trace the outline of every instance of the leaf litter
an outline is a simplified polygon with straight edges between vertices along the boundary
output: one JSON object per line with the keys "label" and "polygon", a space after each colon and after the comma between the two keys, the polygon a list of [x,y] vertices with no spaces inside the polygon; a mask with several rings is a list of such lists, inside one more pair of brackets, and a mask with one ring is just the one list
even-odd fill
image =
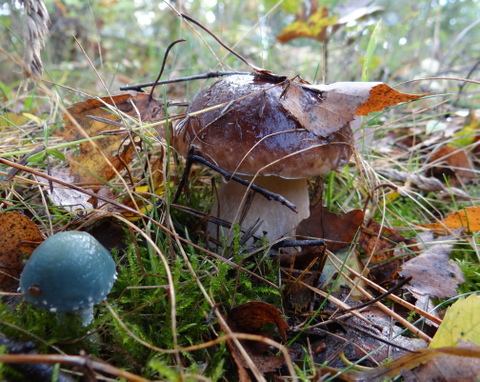
{"label": "leaf litter", "polygon": [[[230,310],[227,315],[228,326],[236,332],[259,335],[268,338],[279,337],[282,342],[287,342],[289,328],[300,324],[296,313],[310,314],[312,305],[324,317],[334,321],[330,325],[341,329],[343,336],[339,342],[330,342],[335,336],[322,337],[318,332],[306,330],[303,335],[307,342],[316,341],[315,355],[327,356],[318,361],[342,368],[342,355],[354,362],[367,359],[375,369],[356,373],[346,372],[341,375],[346,380],[379,380],[404,373],[405,379],[413,377],[408,371],[422,377],[436,375],[433,370],[422,371],[421,363],[430,366],[444,356],[463,357],[478,357],[478,349],[474,347],[445,348],[416,350],[420,345],[403,336],[391,318],[375,308],[362,309],[360,317],[352,317],[344,305],[335,305],[333,297],[343,299],[352,310],[359,304],[358,297],[351,298],[356,285],[347,285],[348,275],[341,279],[340,286],[331,297],[320,296],[313,290],[318,286],[331,252],[339,253],[344,252],[358,264],[357,271],[381,283],[394,283],[396,273],[411,278],[408,290],[444,298],[455,295],[462,276],[448,259],[449,247],[441,244],[434,245],[422,253],[414,241],[403,236],[398,231],[371,220],[364,223],[364,211],[354,210],[344,214],[329,212],[324,206],[318,206],[299,230],[300,235],[325,239],[328,245],[305,249],[300,252],[279,254],[278,258],[283,270],[286,285],[283,292],[294,313],[287,323],[277,307],[258,301],[251,301]],[[60,134],[68,141],[88,140],[80,144],[80,155],[71,162],[70,169],[75,181],[100,187],[99,177],[106,181],[113,178],[117,172],[128,167],[133,162],[136,143],[131,140],[125,119],[129,116],[145,121],[158,122],[164,118],[162,104],[143,95],[124,95],[91,99],[70,108],[69,113],[81,126],[80,131],[70,117],[66,117],[67,124]],[[320,135],[335,131],[358,116],[389,106],[421,97],[399,93],[384,84],[339,83],[325,86],[312,85],[290,81],[281,100],[283,106],[311,132]],[[286,363],[282,356],[271,353],[271,349],[260,341],[242,341],[243,346],[262,372],[275,372]],[[422,226],[433,230],[446,227],[452,229],[466,227],[469,232],[476,232],[477,207],[470,207],[452,214],[442,222]],[[455,164],[454,174],[460,186],[472,180],[472,164],[465,162],[465,156],[453,163],[447,161],[453,151],[449,149],[432,160],[437,162],[445,159],[449,167]],[[76,196],[57,196],[49,192],[55,204],[66,208],[70,205],[85,204],[83,199],[79,204]],[[238,348],[229,340],[232,356],[240,369],[249,367]],[[322,106],[327,123],[316,125],[313,110],[318,107],[311,99],[316,99]],[[377,366],[392,356],[392,352],[384,352],[386,342],[394,347],[398,356],[409,353],[386,366]],[[8,254],[3,264],[18,272],[19,262]],[[440,285],[421,276],[427,273],[438,274],[441,269]],[[406,245],[412,250],[405,256],[396,256],[396,250]],[[289,93],[300,93],[301,106],[292,102]],[[163,174],[153,181],[156,190],[163,181]],[[112,133],[112,126],[118,127],[111,136],[97,140],[97,136]],[[374,269],[377,264],[389,264],[382,272]],[[117,116],[107,109],[109,105],[119,108]],[[2,221],[0,225],[8,233],[10,223]],[[18,244],[24,234],[17,233],[13,240]],[[157,161],[154,168],[163,169],[163,162]],[[320,369],[320,373],[338,371],[330,369]],[[334,351],[330,353],[321,350],[327,348],[330,352],[329,343]],[[464,369],[478,370],[477,365]],[[323,38],[320,31],[314,38]],[[132,203],[128,196],[124,203]],[[64,178],[68,184],[72,178]],[[338,314],[347,315],[338,319]],[[336,333],[331,329],[325,333]]]}

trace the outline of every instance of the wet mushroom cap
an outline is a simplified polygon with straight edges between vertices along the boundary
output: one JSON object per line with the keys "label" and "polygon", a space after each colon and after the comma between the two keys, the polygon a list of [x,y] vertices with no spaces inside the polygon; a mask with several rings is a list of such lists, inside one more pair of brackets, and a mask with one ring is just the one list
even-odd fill
{"label": "wet mushroom cap", "polygon": [[20,277],[20,289],[27,301],[38,308],[60,313],[73,311],[90,307],[104,300],[111,289],[116,278],[115,263],[108,250],[101,245],[94,237],[85,232],[71,231],[54,234],[47,239],[33,252]]}
{"label": "wet mushroom cap", "polygon": [[[226,170],[245,175],[255,175],[260,170],[260,175],[272,175],[290,179],[310,177],[325,174],[346,164],[352,153],[353,134],[349,123],[322,136],[317,135],[305,129],[302,124],[285,106],[285,102],[293,102],[303,109],[311,109],[323,101],[321,94],[309,91],[300,91],[296,88],[289,89],[289,85],[285,83],[275,83],[275,79],[258,75],[232,75],[218,81],[210,87],[204,88],[195,95],[190,104],[187,112],[188,116],[177,125],[173,139],[173,145],[184,156],[192,146],[197,154]],[[197,114],[193,113],[225,103],[228,105]],[[314,111],[313,118],[322,118],[321,113]]]}

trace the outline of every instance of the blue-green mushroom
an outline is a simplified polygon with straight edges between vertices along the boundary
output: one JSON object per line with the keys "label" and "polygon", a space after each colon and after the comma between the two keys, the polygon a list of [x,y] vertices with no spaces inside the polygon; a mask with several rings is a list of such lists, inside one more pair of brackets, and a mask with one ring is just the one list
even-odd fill
{"label": "blue-green mushroom", "polygon": [[38,308],[59,314],[71,312],[78,314],[81,318],[83,327],[89,325],[93,319],[93,309],[94,305],[104,300],[111,289],[116,278],[116,272],[115,263],[108,250],[104,247],[89,233],[77,231],[70,231],[54,234],[37,247],[26,264],[20,278],[20,289],[26,301]]}

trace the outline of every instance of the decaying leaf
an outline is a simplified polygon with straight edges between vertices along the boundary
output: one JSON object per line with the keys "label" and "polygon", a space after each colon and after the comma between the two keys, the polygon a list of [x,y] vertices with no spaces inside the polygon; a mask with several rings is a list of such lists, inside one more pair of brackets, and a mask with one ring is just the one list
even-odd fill
{"label": "decaying leaf", "polygon": [[[54,205],[61,207],[70,212],[77,213],[93,209],[93,205],[89,202],[90,196],[75,190],[55,184],[52,184],[52,188],[47,185],[46,190]],[[71,184],[75,183],[74,177],[70,172],[70,168],[55,168],[50,170],[50,175],[66,183]],[[38,180],[44,183],[49,184],[48,180],[40,176],[37,176]]]}
{"label": "decaying leaf", "polygon": [[[389,282],[392,276],[406,259],[394,256],[394,249],[401,243],[412,245],[417,244],[412,240],[406,238],[393,229],[383,226],[372,220],[368,224],[362,231],[359,240],[360,248],[364,262],[368,262],[372,274],[378,283],[382,283]],[[418,249],[415,247],[411,247],[412,252]]]}
{"label": "decaying leaf", "polygon": [[427,228],[443,233],[448,231],[448,229],[456,229],[465,227],[468,232],[476,232],[480,231],[480,207],[476,206],[477,207],[468,207],[462,210],[450,214],[441,222],[424,225],[420,226]]}
{"label": "decaying leaf", "polygon": [[364,214],[362,210],[353,210],[343,215],[338,214],[327,211],[326,208],[319,204],[310,209],[310,216],[301,222],[297,228],[297,235],[311,237],[321,238],[326,239],[327,247],[330,251],[334,252],[339,249],[346,246],[350,246],[360,226],[363,224]]}
{"label": "decaying leaf", "polygon": [[[474,347],[450,347],[421,349],[403,356],[399,359],[381,366],[364,371],[351,371],[341,372],[339,376],[343,381],[357,381],[382,382],[396,377],[406,372],[414,369],[434,359],[447,355],[454,358],[453,360],[463,358],[469,361],[474,361],[480,359],[480,347],[476,346]],[[446,359],[442,358],[446,363],[442,363],[442,367],[448,365],[457,370],[456,376],[460,376],[460,379],[440,379],[430,378],[410,379],[410,381],[453,381],[451,380],[472,381],[476,379],[471,377],[475,377],[479,375],[476,362],[466,370],[461,370],[451,358]],[[319,375],[335,375],[340,371],[332,368],[321,368],[318,372]],[[461,378],[468,373],[468,377],[464,379]]]}
{"label": "decaying leaf", "polygon": [[478,345],[480,344],[480,296],[473,294],[466,298],[461,298],[449,307],[443,321],[432,340],[430,344],[430,348],[436,348],[448,346],[457,346],[462,341],[469,341]]}
{"label": "decaying leaf", "polygon": [[[435,381],[441,382],[460,381],[477,381],[480,374],[480,358],[478,355],[472,356],[460,356],[449,354],[445,354],[432,359],[425,363],[410,371],[404,370],[402,374],[404,382]],[[473,350],[478,350],[479,346],[473,346],[470,344],[462,344],[463,347],[472,349]]]}
{"label": "decaying leaf", "polygon": [[429,163],[431,163],[432,167],[429,171],[429,175],[433,176],[443,181],[445,177],[449,178],[449,184],[458,187],[471,181],[475,178],[475,174],[472,162],[463,148],[456,148],[444,145],[434,151],[429,159]]}
{"label": "decaying leaf", "polygon": [[[243,304],[229,311],[226,320],[228,325],[233,332],[253,334],[264,336],[268,338],[273,338],[273,334],[266,329],[270,325],[274,325],[280,338],[285,342],[286,340],[286,332],[289,327],[288,323],[282,318],[280,310],[272,305],[261,302],[252,301]],[[255,364],[262,373],[271,372],[281,368],[284,362],[283,356],[270,353],[268,345],[259,341],[240,341]],[[238,349],[232,341],[227,341],[229,347],[237,363],[237,366],[248,369],[249,367]]]}
{"label": "decaying leaf", "polygon": [[[320,341],[325,344],[315,352],[313,361],[317,364],[326,364],[331,367],[342,368],[346,365],[339,355],[342,351],[344,356],[349,362],[356,362],[362,360],[360,365],[374,367],[386,361],[398,359],[411,351],[427,348],[426,342],[420,339],[406,337],[402,335],[402,328],[394,323],[390,315],[376,307],[370,306],[362,311],[362,315],[368,322],[354,316],[339,321],[340,328]],[[385,346],[385,342],[392,344],[392,346]]]}
{"label": "decaying leaf", "polygon": [[320,275],[322,273],[327,255],[324,246],[317,246],[304,248],[301,253],[290,253],[278,255],[277,259],[280,263],[282,272],[286,275],[282,279],[283,284],[285,285],[282,294],[284,305],[287,309],[292,309],[296,312],[305,309],[313,300],[314,293],[307,285],[317,287]]}
{"label": "decaying leaf", "polygon": [[409,289],[421,295],[427,295],[431,297],[436,297],[444,299],[456,296],[457,294],[456,289],[460,283],[466,282],[458,265],[450,260],[449,255],[453,246],[445,244],[439,244],[433,246],[426,251],[402,265],[399,274],[404,277],[411,277]]}
{"label": "decaying leaf", "polygon": [[[400,92],[383,83],[373,82],[339,82],[327,85],[314,85],[290,83],[280,102],[301,124],[307,130],[319,136],[326,136],[338,130],[346,124],[354,120],[354,116],[367,115],[372,112],[379,111],[399,103],[418,99],[426,95],[413,95]],[[318,115],[323,117],[319,120]]]}
{"label": "decaying leaf", "polygon": [[[68,141],[74,141],[104,134],[105,131],[111,131],[115,124],[123,125],[121,117],[114,114],[106,107],[111,104],[118,113],[129,115],[142,121],[155,122],[164,119],[164,108],[162,103],[143,93],[126,93],[120,95],[89,100],[75,104],[68,109],[68,113],[63,117],[67,124],[62,128],[58,129],[55,133],[62,136]],[[76,161],[71,163],[72,172],[80,183],[103,184],[99,179],[109,180],[115,175],[115,171],[120,169],[131,161],[134,153],[134,146],[127,134],[126,130],[120,130],[118,134],[111,135],[91,142],[80,143],[80,154]],[[77,128],[72,118],[82,127],[83,131]],[[112,124],[103,122],[112,120]]]}
{"label": "decaying leaf", "polygon": [[43,238],[38,227],[26,216],[16,211],[0,212],[0,288],[4,291],[14,292],[18,287],[18,279],[23,268],[23,261],[27,259],[33,251],[43,240]]}

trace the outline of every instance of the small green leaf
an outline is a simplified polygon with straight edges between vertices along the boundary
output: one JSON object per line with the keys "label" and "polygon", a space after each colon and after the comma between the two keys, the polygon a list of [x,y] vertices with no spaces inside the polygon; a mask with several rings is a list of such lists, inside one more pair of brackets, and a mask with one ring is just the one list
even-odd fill
{"label": "small green leaf", "polygon": [[51,149],[47,150],[47,151],[49,155],[50,154],[58,159],[62,161],[65,161],[66,158],[65,157],[62,153],[57,150]]}
{"label": "small green leaf", "polygon": [[378,42],[378,38],[382,30],[381,26],[382,24],[380,19],[374,28],[372,33],[368,44],[366,53],[365,54],[363,67],[362,72],[362,81],[369,81],[369,72],[374,52]]}
{"label": "small green leaf", "polygon": [[36,163],[44,161],[44,160],[46,156],[46,151],[44,150],[40,152],[35,154],[28,158],[28,162],[32,163]]}

